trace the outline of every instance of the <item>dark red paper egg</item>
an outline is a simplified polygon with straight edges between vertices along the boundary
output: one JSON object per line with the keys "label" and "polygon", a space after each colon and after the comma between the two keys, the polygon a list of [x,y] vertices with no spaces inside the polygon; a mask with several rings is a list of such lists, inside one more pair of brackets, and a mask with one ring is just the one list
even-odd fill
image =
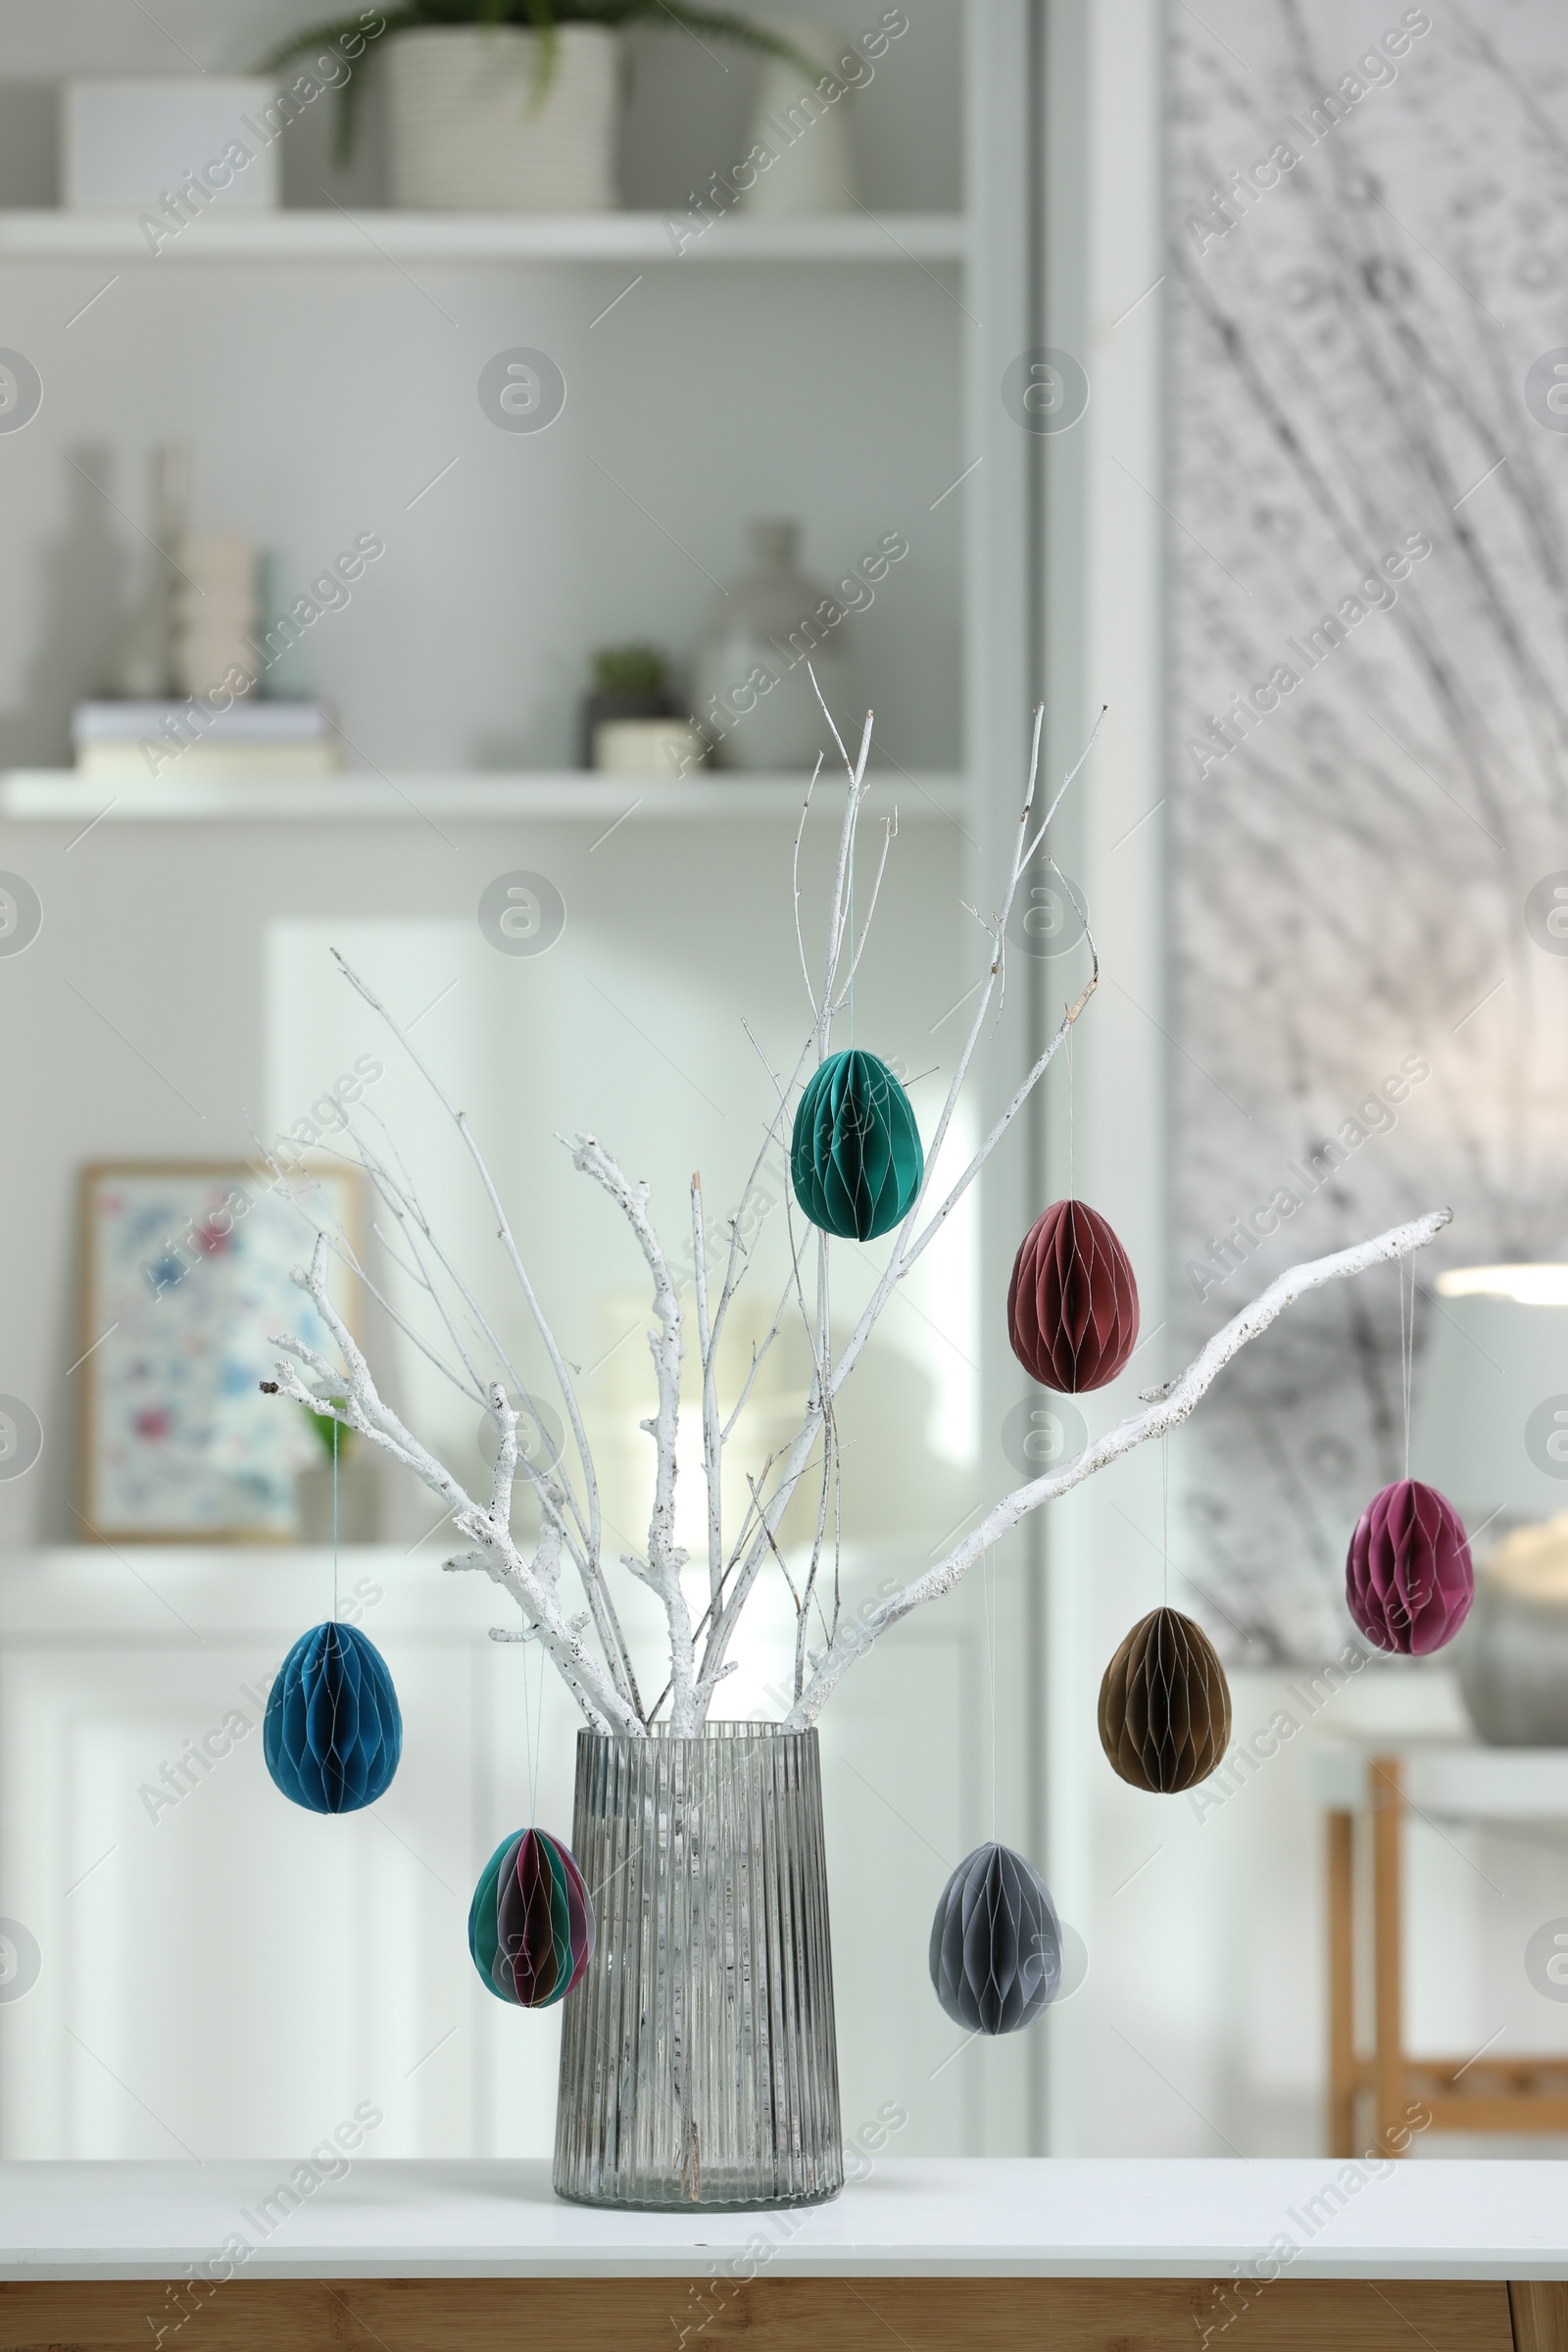
{"label": "dark red paper egg", "polygon": [[1140,1319],[1137,1286],[1128,1258],[1107,1220],[1082,1202],[1068,1198],[1048,1207],[1030,1230],[1017,1253],[1009,1286],[1007,1307],[1009,1337],[1014,1353],[1035,1380],[1055,1391],[1078,1394],[1107,1385],[1122,1370],[1136,1344]]}
{"label": "dark red paper egg", "polygon": [[1470,1610],[1474,1592],[1474,1574],[1467,1536],[1455,1508],[1438,1490],[1408,1478],[1383,1489],[1365,1507],[1353,1533],[1347,1559],[1347,1601],[1353,1620],[1366,1639],[1381,1650],[1407,1655],[1425,1655],[1445,1645],[1458,1632]]}

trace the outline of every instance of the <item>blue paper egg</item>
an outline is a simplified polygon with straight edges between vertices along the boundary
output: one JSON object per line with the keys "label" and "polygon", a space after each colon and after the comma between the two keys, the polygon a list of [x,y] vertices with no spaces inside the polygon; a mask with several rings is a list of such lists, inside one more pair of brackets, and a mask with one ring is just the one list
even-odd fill
{"label": "blue paper egg", "polygon": [[297,1804],[319,1813],[347,1813],[374,1802],[391,1783],[401,1755],[402,1719],[390,1673],[374,1642],[354,1627],[334,1621],[313,1628],[292,1646],[271,1688],[264,1723],[264,1751],[268,1769],[281,1792]]}

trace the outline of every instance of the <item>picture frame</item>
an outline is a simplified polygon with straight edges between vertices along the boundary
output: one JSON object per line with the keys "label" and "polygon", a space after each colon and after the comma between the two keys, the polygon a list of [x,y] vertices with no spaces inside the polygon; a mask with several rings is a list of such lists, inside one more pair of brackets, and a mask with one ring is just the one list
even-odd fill
{"label": "picture frame", "polygon": [[[75,1512],[84,1533],[95,1540],[174,1544],[287,1543],[298,1539],[295,1474],[320,1460],[320,1448],[298,1407],[282,1406],[260,1392],[277,1356],[270,1335],[286,1329],[332,1358],[332,1342],[309,1298],[290,1280],[290,1269],[307,1261],[315,1239],[301,1203],[343,1236],[358,1260],[366,1222],[364,1173],[348,1161],[299,1157],[280,1175],[242,1159],[97,1161],[82,1169],[80,1183],[81,1304]],[[356,1330],[363,1294],[359,1280],[340,1265],[332,1291],[347,1327]]]}

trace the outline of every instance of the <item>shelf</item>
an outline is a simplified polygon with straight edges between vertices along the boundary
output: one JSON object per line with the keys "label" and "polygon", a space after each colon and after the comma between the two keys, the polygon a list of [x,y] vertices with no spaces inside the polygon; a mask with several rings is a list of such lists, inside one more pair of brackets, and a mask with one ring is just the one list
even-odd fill
{"label": "shelf", "polygon": [[[733,775],[701,782],[567,771],[518,774],[349,773],[334,777],[229,780],[163,779],[118,783],[66,770],[16,771],[0,776],[0,818],[73,824],[159,821],[280,823],[342,822],[392,824],[438,820],[565,820],[607,826],[622,821],[791,821],[801,811],[807,779],[790,776]],[[967,801],[961,780],[950,774],[874,777],[867,807],[874,815],[898,810],[900,821],[960,820]],[[817,788],[817,805],[837,808],[843,774],[825,770]]]}
{"label": "shelf", "polygon": [[38,210],[0,213],[0,259],[113,262],[227,261],[564,261],[649,264],[679,259],[731,262],[955,262],[966,255],[966,224],[962,215],[871,214],[787,218],[729,216],[679,246],[667,220],[683,226],[687,216],[649,213],[527,216],[285,210],[272,212],[214,209],[152,251],[137,216]]}

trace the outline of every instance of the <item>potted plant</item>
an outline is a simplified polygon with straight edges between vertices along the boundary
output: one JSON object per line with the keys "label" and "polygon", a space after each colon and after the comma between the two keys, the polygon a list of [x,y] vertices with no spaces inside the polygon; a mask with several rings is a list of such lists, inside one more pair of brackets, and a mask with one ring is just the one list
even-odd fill
{"label": "potted plant", "polygon": [[667,717],[671,712],[666,661],[658,648],[648,644],[632,643],[600,648],[590,657],[591,685],[582,702],[580,751],[584,768],[596,767],[595,731],[603,723]]}
{"label": "potted plant", "polygon": [[[374,39],[385,39],[391,203],[400,210],[573,213],[611,210],[615,202],[613,157],[617,34],[622,25],[639,21],[742,43],[770,55],[806,63],[782,36],[734,12],[687,6],[683,0],[410,0],[382,12]],[[308,49],[343,42],[346,56],[364,50],[368,32],[366,15],[359,14],[293,33],[263,61],[262,71],[276,71]],[[360,77],[353,74],[341,86],[340,151],[350,142]]]}

